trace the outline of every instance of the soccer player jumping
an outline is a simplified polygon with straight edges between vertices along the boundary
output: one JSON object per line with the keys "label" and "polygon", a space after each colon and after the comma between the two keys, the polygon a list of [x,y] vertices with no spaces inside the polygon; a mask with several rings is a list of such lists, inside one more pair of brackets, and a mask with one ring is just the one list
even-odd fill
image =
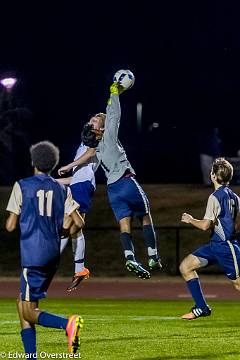
{"label": "soccer player jumping", "polygon": [[116,218],[120,226],[120,237],[123,248],[126,261],[126,266],[129,271],[133,271],[138,277],[145,279],[149,279],[151,275],[136,259],[131,232],[131,223],[134,216],[138,217],[141,223],[143,230],[143,234],[149,257],[148,264],[150,270],[161,269],[161,264],[157,249],[156,237],[150,212],[149,202],[145,193],[135,178],[135,173],[118,138],[119,125],[120,125],[121,112],[119,96],[124,89],[117,83],[113,83],[110,88],[110,97],[106,112],[106,118],[101,113],[93,116],[85,126],[85,136],[88,141],[92,137],[93,143],[98,142],[98,145],[90,146],[86,153],[77,159],[72,163],[59,169],[59,174],[61,175],[71,170],[73,166],[78,166],[87,162],[95,155],[105,173],[107,180],[107,191],[110,204]]}
{"label": "soccer player jumping", "polygon": [[[55,179],[60,183],[67,185],[70,185],[71,192],[74,200],[80,204],[80,214],[85,221],[86,214],[90,211],[93,194],[96,188],[95,173],[98,167],[98,163],[94,157],[92,162],[90,161],[82,166],[77,166],[73,167],[73,172],[72,176],[65,178]],[[90,274],[89,269],[85,267],[84,263],[85,259],[85,237],[82,230],[76,231],[74,223],[70,229],[70,233],[72,240],[72,246],[75,269],[71,284],[68,286],[67,291],[70,292],[76,289],[83,279],[89,278]],[[81,142],[81,143],[77,150],[74,160],[78,158],[87,151],[88,147]],[[69,240],[69,236],[61,238],[61,253],[65,248]]]}
{"label": "soccer player jumping", "polygon": [[211,316],[211,310],[206,301],[201,289],[200,282],[196,270],[202,267],[216,263],[222,268],[226,275],[232,282],[235,288],[240,292],[240,279],[239,275],[240,257],[240,248],[237,241],[235,226],[237,215],[240,211],[240,199],[228,186],[233,174],[233,168],[231,164],[223,158],[217,158],[213,163],[210,175],[215,191],[209,197],[205,215],[202,220],[195,219],[187,213],[183,213],[181,221],[188,224],[191,224],[197,228],[205,231],[211,227],[212,231],[209,244],[202,246],[184,259],[180,266],[180,271],[195,302],[195,306],[191,310],[191,312],[182,316],[182,319],[191,320],[204,316]]}
{"label": "soccer player jumping", "polygon": [[11,232],[16,228],[19,219],[21,232],[20,243],[21,262],[22,270],[20,281],[21,293],[17,304],[21,327],[21,336],[26,354],[31,358],[36,355],[36,335],[35,324],[46,327],[61,329],[65,330],[68,337],[68,348],[70,353],[75,353],[80,346],[80,331],[83,326],[83,319],[77,315],[72,315],[69,319],[43,311],[38,308],[38,303],[40,299],[45,297],[48,288],[54,276],[59,264],[60,254],[61,231],[67,232],[67,229],[73,221],[78,230],[83,226],[84,221],[77,211],[80,205],[72,199],[71,191],[52,178],[49,174],[59,162],[59,149],[47,140],[33,145],[30,149],[32,164],[34,168],[34,176],[15,182],[8,204],[7,209],[10,213],[6,223],[6,229]]}

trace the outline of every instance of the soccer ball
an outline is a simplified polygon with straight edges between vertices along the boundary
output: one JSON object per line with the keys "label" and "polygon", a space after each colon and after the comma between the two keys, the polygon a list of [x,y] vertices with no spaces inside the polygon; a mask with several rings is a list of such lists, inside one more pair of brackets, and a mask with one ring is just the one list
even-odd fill
{"label": "soccer ball", "polygon": [[133,85],[135,81],[135,78],[133,73],[129,70],[118,70],[114,75],[113,80],[114,82],[118,82],[124,89],[125,90],[130,89]]}

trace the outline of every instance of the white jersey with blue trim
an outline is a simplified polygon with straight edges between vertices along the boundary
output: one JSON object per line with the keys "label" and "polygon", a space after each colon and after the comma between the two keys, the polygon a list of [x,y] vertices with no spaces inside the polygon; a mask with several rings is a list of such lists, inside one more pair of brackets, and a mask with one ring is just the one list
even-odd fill
{"label": "white jersey with blue trim", "polygon": [[[79,166],[75,166],[73,169],[73,174],[72,176],[71,185],[81,182],[90,181],[94,187],[95,188],[96,188],[95,175],[95,173],[98,167],[99,163],[96,157],[94,157],[89,160],[86,164]],[[81,143],[77,150],[74,160],[78,159],[81,156],[87,151],[88,147]]]}

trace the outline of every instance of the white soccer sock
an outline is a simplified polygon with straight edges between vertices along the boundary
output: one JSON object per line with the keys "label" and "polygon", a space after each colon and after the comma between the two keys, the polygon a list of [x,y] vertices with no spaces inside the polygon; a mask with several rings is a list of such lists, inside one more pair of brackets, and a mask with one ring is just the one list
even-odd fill
{"label": "white soccer sock", "polygon": [[76,272],[80,272],[84,269],[84,265],[85,247],[85,239],[83,233],[77,237],[78,238],[72,239],[72,246],[74,258],[75,266],[75,274]]}
{"label": "white soccer sock", "polygon": [[68,242],[69,238],[68,237],[66,238],[61,238],[61,240],[60,253],[62,253],[66,246]]}

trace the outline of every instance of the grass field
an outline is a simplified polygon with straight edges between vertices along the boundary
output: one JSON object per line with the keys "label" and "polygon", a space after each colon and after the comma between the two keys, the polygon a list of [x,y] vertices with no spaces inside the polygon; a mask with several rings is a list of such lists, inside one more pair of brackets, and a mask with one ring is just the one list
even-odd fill
{"label": "grass field", "polygon": [[[85,320],[85,325],[82,335],[81,355],[83,359],[92,360],[143,359],[147,360],[168,359],[240,359],[240,349],[239,345],[240,331],[239,302],[210,301],[210,306],[214,309],[212,317],[199,319],[194,321],[182,321],[178,316],[190,309],[191,303],[187,301],[152,301],[140,300],[136,301],[102,300],[55,300],[51,299],[42,301],[42,308],[55,313],[62,314],[81,313]],[[22,346],[19,334],[19,326],[15,308],[15,301],[0,299],[0,325],[0,359],[3,351],[7,353],[22,352]],[[37,327],[38,353],[43,352],[50,354],[66,354],[66,339],[64,331]]]}

